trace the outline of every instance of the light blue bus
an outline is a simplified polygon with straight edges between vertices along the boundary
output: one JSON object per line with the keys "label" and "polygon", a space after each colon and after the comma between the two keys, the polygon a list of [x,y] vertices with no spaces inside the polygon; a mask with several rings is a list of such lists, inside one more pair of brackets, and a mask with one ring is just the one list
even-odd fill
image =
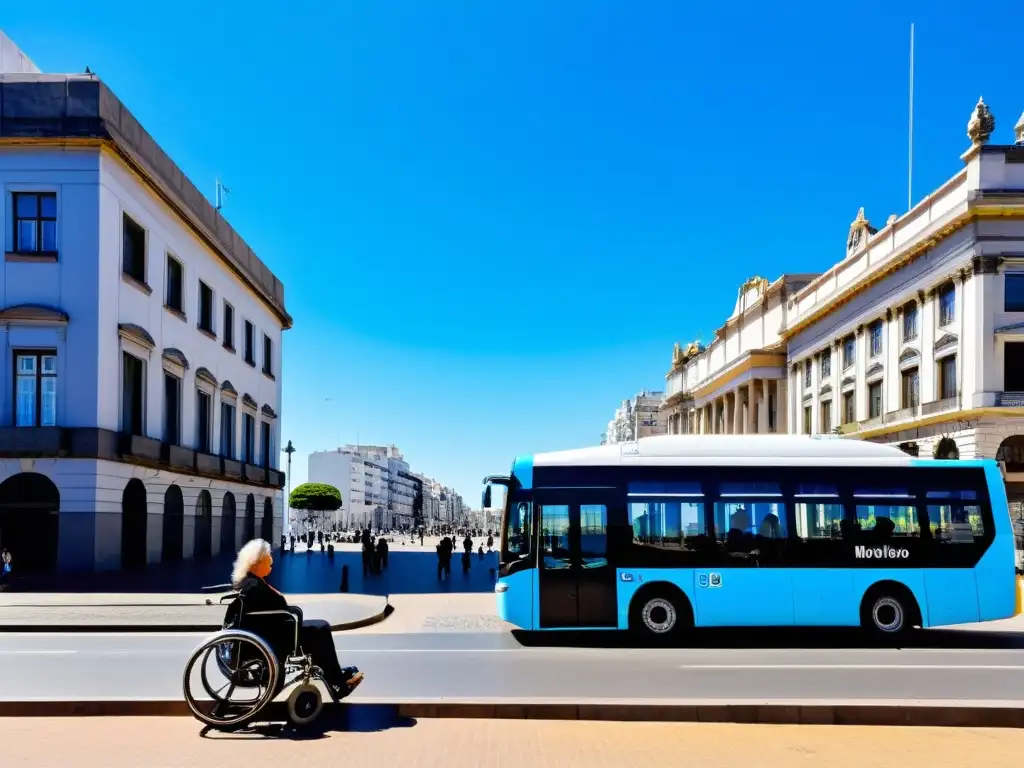
{"label": "light blue bus", "polygon": [[1012,528],[1002,475],[993,460],[938,461],[913,458],[894,447],[835,437],[702,435],[650,437],[634,442],[516,458],[510,475],[485,479],[484,504],[489,507],[494,484],[506,487],[501,536],[501,565],[496,590],[500,618],[526,630],[628,629],[663,638],[697,627],[859,626],[888,637],[921,627],[1005,619],[1020,612]]}

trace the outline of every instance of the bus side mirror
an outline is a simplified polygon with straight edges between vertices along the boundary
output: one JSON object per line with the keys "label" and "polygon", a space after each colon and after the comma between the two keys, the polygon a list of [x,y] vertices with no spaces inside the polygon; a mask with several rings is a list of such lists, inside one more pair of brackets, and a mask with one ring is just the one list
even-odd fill
{"label": "bus side mirror", "polygon": [[482,499],[482,508],[486,509],[491,507],[492,491],[490,484],[484,488]]}

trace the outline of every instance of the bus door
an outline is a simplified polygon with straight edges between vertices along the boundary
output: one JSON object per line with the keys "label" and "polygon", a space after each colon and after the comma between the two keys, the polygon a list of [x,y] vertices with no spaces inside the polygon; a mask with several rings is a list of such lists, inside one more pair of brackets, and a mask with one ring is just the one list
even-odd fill
{"label": "bus door", "polygon": [[617,613],[615,572],[608,560],[608,516],[610,504],[610,489],[581,489],[570,491],[537,489],[534,494],[538,515],[540,545],[538,551],[539,627],[544,628],[613,627],[617,626]]}

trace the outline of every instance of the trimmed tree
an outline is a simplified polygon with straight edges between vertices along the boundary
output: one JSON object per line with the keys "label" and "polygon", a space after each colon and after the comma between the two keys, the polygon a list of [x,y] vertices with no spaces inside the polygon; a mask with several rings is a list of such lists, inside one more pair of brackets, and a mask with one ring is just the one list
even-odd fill
{"label": "trimmed tree", "polygon": [[289,503],[291,508],[312,513],[334,512],[342,507],[342,498],[339,489],[329,484],[308,482],[300,485],[293,489],[289,498]]}

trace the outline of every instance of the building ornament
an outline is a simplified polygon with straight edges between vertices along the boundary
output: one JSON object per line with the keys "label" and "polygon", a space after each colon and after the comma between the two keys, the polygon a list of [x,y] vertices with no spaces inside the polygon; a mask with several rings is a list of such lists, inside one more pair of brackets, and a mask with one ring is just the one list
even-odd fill
{"label": "building ornament", "polygon": [[1021,116],[1014,127],[1015,140],[1015,144],[1020,145],[1024,145],[1024,112],[1022,112]]}
{"label": "building ornament", "polygon": [[877,232],[871,226],[869,221],[866,217],[864,208],[860,207],[854,220],[850,226],[847,244],[847,255],[850,255],[866,244],[868,236]]}
{"label": "building ornament", "polygon": [[740,289],[741,295],[752,289],[756,289],[759,295],[763,295],[767,291],[770,284],[768,279],[755,275],[746,280],[742,285]]}
{"label": "building ornament", "polygon": [[967,135],[973,146],[981,146],[988,142],[995,128],[995,118],[988,107],[980,97],[978,102],[973,111],[967,126]]}

